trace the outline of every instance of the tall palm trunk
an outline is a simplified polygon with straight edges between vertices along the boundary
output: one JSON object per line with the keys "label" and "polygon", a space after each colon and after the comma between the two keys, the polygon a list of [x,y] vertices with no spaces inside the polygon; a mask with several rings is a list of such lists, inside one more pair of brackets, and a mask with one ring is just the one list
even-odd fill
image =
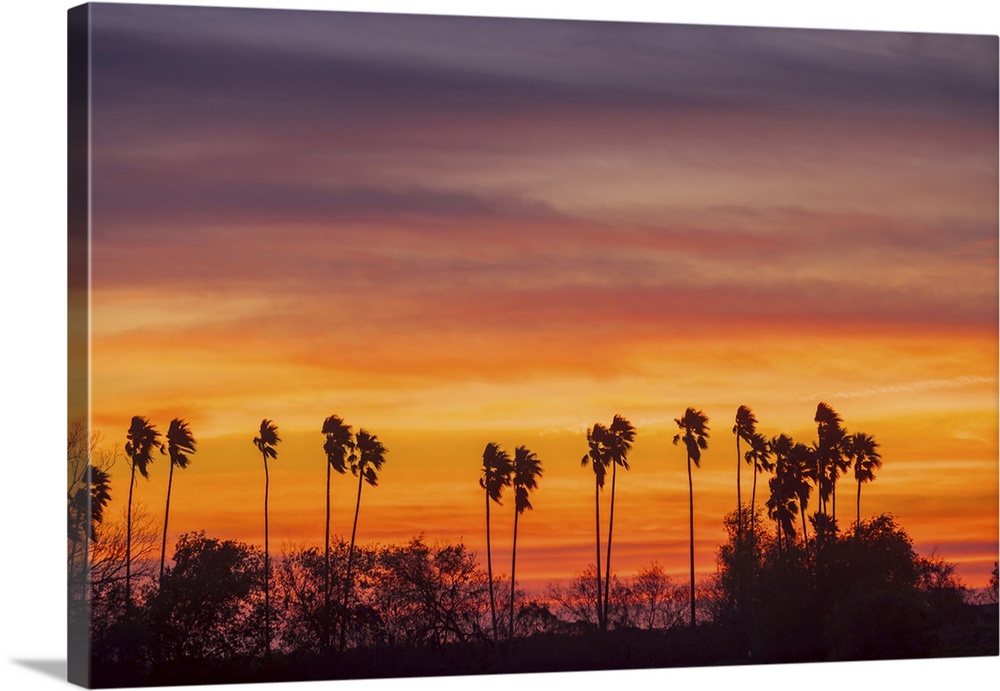
{"label": "tall palm trunk", "polygon": [[596,584],[597,588],[596,611],[599,630],[604,631],[604,620],[602,608],[601,572],[600,533],[600,513],[599,508],[600,486],[599,481],[595,478],[595,509],[596,531]]}
{"label": "tall palm trunk", "polygon": [[330,571],[330,519],[331,505],[330,496],[331,474],[331,464],[327,462],[326,495],[325,541],[324,598],[324,635],[322,644],[324,648],[328,648],[330,643],[330,590],[331,586]]}
{"label": "tall palm trunk", "polygon": [[265,477],[264,510],[265,537],[264,550],[264,583],[265,605],[265,655],[269,655],[271,639],[270,618],[269,581],[270,577],[269,560],[269,533],[268,510],[269,480],[269,474],[266,454],[262,454],[264,463]]}
{"label": "tall palm trunk", "polygon": [[740,441],[740,435],[736,434],[737,456],[737,497],[738,501],[737,518],[737,543],[741,542],[742,534],[742,512],[741,489],[741,464]]}
{"label": "tall palm trunk", "polygon": [[492,567],[491,548],[491,516],[489,492],[485,492],[486,502],[486,527],[487,559],[490,603],[493,637],[494,642],[497,637],[497,622],[495,604],[494,584]]}
{"label": "tall palm trunk", "polygon": [[359,481],[358,486],[356,504],[356,509],[353,524],[345,580],[343,611],[340,634],[339,651],[344,651],[346,640],[346,630],[348,614],[349,597],[351,586],[351,577],[355,544],[356,534],[364,473],[359,471],[358,476]]}
{"label": "tall palm trunk", "polygon": [[513,646],[514,631],[515,625],[515,589],[516,547],[517,539],[518,519],[519,513],[515,510],[515,517],[513,529],[512,562],[510,598],[509,606],[510,614],[510,622],[508,642],[511,647]]}
{"label": "tall palm trunk", "polygon": [[807,535],[806,516],[806,512],[803,504],[800,508],[800,513],[802,525],[803,533],[803,547],[807,547]]}
{"label": "tall palm trunk", "polygon": [[757,474],[756,463],[754,469],[751,503],[751,531],[755,537],[755,501],[757,481]]}
{"label": "tall palm trunk", "polygon": [[128,619],[131,613],[131,547],[132,525],[132,508],[133,492],[135,481],[135,464],[132,464],[127,511],[126,542],[126,592],[125,605],[126,619]]}
{"label": "tall palm trunk", "polygon": [[694,535],[693,522],[694,518],[693,505],[693,485],[691,465],[691,457],[689,453],[687,457],[689,485],[689,505],[690,527],[690,590],[691,620],[690,624],[693,629],[695,625],[696,606],[695,601],[695,578],[694,555]]}
{"label": "tall palm trunk", "polygon": [[613,461],[612,466],[612,474],[611,495],[609,517],[609,522],[608,545],[606,552],[606,561],[605,580],[604,597],[602,610],[603,614],[602,627],[602,632],[608,628],[607,615],[609,608],[610,578],[611,570],[612,535],[613,529],[615,501],[615,491],[617,463]]}
{"label": "tall palm trunk", "polygon": [[164,572],[166,543],[169,514],[171,492],[172,486],[172,477],[175,464],[171,463],[168,478],[168,484],[166,502],[165,515],[161,548],[161,556],[158,585],[162,580]]}
{"label": "tall palm trunk", "polygon": [[856,527],[855,531],[856,535],[860,527],[860,507],[861,491],[861,487],[862,483],[860,479],[858,480],[857,499],[857,508]]}

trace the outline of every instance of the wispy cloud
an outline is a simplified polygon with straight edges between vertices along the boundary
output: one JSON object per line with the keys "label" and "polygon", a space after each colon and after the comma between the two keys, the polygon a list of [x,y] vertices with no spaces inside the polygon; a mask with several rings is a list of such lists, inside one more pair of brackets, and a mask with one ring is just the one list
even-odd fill
{"label": "wispy cloud", "polygon": [[[852,399],[891,394],[923,393],[938,390],[955,390],[984,385],[995,385],[997,382],[996,378],[990,377],[964,375],[946,379],[928,379],[899,384],[840,391],[828,395],[833,399]],[[799,402],[818,400],[826,394],[814,394],[798,398]]]}

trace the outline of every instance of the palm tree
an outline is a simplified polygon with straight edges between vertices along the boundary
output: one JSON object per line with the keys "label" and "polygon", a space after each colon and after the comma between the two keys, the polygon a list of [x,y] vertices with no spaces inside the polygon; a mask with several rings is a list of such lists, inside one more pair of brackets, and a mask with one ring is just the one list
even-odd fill
{"label": "palm tree", "polygon": [[537,487],[537,478],[542,475],[542,467],[541,462],[534,453],[523,446],[519,446],[515,451],[513,462],[513,476],[512,483],[515,494],[515,512],[513,532],[511,585],[510,600],[510,627],[508,640],[512,644],[514,632],[515,598],[515,577],[518,518],[526,509],[533,509],[529,499],[529,493]]}
{"label": "palm tree", "polygon": [[795,445],[792,439],[783,434],[773,438],[770,445],[775,457],[775,474],[769,481],[770,497],[766,503],[769,517],[776,522],[779,553],[786,542],[790,545],[790,540],[795,534],[794,520],[798,510],[796,503],[796,490],[791,469],[790,458]]}
{"label": "palm tree", "polygon": [[275,447],[280,441],[276,426],[271,420],[263,419],[260,425],[258,436],[254,438],[253,442],[262,455],[265,474],[264,515],[265,538],[264,551],[265,560],[264,565],[265,619],[265,655],[270,653],[270,610],[269,587],[270,574],[269,561],[268,493],[269,489],[268,458],[276,459],[277,453]]}
{"label": "palm tree", "polygon": [[740,444],[741,439],[746,441],[748,445],[752,443],[752,438],[756,431],[757,420],[750,408],[744,405],[740,405],[736,413],[733,432],[736,437],[737,459],[737,542],[742,538],[742,512],[741,489],[741,476],[740,471],[743,460],[741,453]]}
{"label": "palm tree", "polygon": [[801,519],[803,535],[803,546],[807,544],[806,513],[808,502],[812,489],[810,482],[815,476],[815,466],[814,449],[802,443],[796,443],[790,450],[787,460],[787,473],[791,491],[798,500],[798,510]]}
{"label": "palm tree", "polygon": [[482,473],[479,482],[481,488],[485,490],[486,500],[486,525],[487,559],[491,616],[494,641],[497,636],[497,624],[491,552],[491,501],[501,505],[500,500],[503,488],[511,485],[514,468],[509,454],[493,442],[486,444],[483,454]]}
{"label": "palm tree", "polygon": [[159,576],[159,580],[162,581],[164,570],[167,532],[172,484],[172,477],[175,466],[183,469],[187,467],[189,462],[188,456],[196,451],[196,442],[190,430],[187,422],[175,417],[170,423],[166,437],[168,455],[170,459],[170,469],[168,477],[168,486],[167,491]]}
{"label": "palm tree", "polygon": [[602,597],[601,568],[600,510],[599,505],[600,492],[604,487],[608,466],[611,460],[607,450],[610,434],[609,429],[598,423],[587,431],[587,439],[590,451],[582,457],[581,465],[586,466],[589,462],[595,474],[595,515],[596,537],[596,611],[599,629],[605,631],[605,622]]}
{"label": "palm tree", "polygon": [[856,534],[860,526],[860,503],[862,483],[869,482],[875,479],[874,471],[881,467],[882,463],[877,441],[865,433],[855,433],[845,439],[845,456],[853,462],[854,476],[858,484],[857,497],[857,507]]}
{"label": "palm tree", "polygon": [[674,420],[684,433],[675,435],[672,442],[676,445],[683,439],[686,449],[688,474],[689,482],[690,542],[690,568],[691,626],[695,627],[695,580],[694,557],[694,536],[693,487],[691,461],[700,468],[701,451],[708,449],[708,417],[703,412],[689,407],[682,418]]}
{"label": "palm tree", "polygon": [[818,440],[816,447],[817,474],[818,478],[822,511],[827,512],[827,500],[832,498],[832,518],[836,520],[836,504],[835,489],[837,479],[841,473],[846,471],[849,465],[844,458],[842,450],[846,433],[842,426],[843,420],[827,403],[819,402],[814,420],[817,424]]}
{"label": "palm tree", "polygon": [[770,461],[772,453],[769,442],[763,435],[754,433],[749,440],[750,447],[745,454],[745,461],[753,466],[754,472],[751,505],[751,532],[755,531],[755,502],[757,483],[757,475],[763,472],[773,472],[774,466]]}
{"label": "palm tree", "polygon": [[[606,553],[606,562],[603,613],[608,612],[611,568],[612,537],[614,520],[616,477],[617,466],[621,466],[626,470],[630,469],[627,460],[627,455],[630,450],[636,435],[635,429],[629,421],[620,415],[615,415],[609,430],[607,451],[612,470],[611,499],[610,503],[608,541]],[[603,620],[603,629],[607,628],[607,616]]]}
{"label": "palm tree", "polygon": [[127,439],[124,449],[129,461],[131,472],[127,510],[126,541],[126,617],[131,612],[131,549],[133,493],[135,481],[135,473],[137,468],[143,477],[148,479],[148,465],[153,461],[151,453],[155,449],[159,449],[162,453],[163,445],[159,441],[160,434],[146,417],[134,416],[127,434]]}
{"label": "palm tree", "polygon": [[330,517],[331,508],[330,501],[331,470],[335,470],[341,474],[345,474],[349,463],[353,461],[354,444],[351,427],[338,416],[334,415],[325,419],[321,430],[325,436],[324,449],[327,459],[326,490],[325,548],[324,587],[324,633],[323,647],[328,647],[330,643],[329,624],[330,618]]}
{"label": "palm tree", "polygon": [[343,617],[341,624],[339,650],[343,651],[346,640],[347,615],[351,585],[351,577],[358,519],[363,482],[367,482],[374,487],[378,483],[377,473],[385,462],[386,447],[375,436],[363,429],[359,429],[355,439],[357,455],[352,458],[350,466],[351,472],[358,477],[358,486],[355,512],[345,579],[345,586],[343,608]]}

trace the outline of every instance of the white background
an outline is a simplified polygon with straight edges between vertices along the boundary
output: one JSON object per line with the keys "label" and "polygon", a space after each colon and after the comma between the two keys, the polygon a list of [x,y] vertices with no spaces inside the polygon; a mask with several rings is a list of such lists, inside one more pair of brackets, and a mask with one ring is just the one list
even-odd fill
{"label": "white background", "polygon": [[[3,512],[0,530],[0,687],[14,690],[65,688],[64,458],[62,448],[65,431],[65,145],[65,11],[76,3],[45,0],[9,0],[0,19],[3,79],[0,109],[5,135],[0,157],[0,236],[3,242],[0,251],[0,352],[3,356],[0,380],[0,505]],[[994,0],[953,0],[915,7],[914,1],[844,0],[825,3],[705,0],[677,5],[633,0],[491,0],[247,1],[161,0],[161,4],[215,5],[672,22],[685,23],[997,34],[1000,13]],[[512,685],[538,690],[554,684],[587,688],[600,685],[712,689],[724,685],[819,690],[849,687],[870,688],[946,689],[951,686],[993,688],[1000,675],[1000,657],[955,660],[714,669],[685,669],[603,673],[358,682],[316,682],[304,687],[287,684],[254,685],[246,688],[302,690],[329,687],[375,691],[465,690],[472,684],[484,691],[499,691]]]}

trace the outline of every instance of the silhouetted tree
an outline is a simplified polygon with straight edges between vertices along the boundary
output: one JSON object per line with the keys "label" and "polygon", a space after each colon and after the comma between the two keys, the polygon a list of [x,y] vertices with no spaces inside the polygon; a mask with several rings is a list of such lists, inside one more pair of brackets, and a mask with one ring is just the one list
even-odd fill
{"label": "silhouetted tree", "polygon": [[429,546],[419,537],[404,545],[390,545],[378,551],[374,570],[367,580],[371,581],[371,602],[387,645],[429,646],[437,648],[449,643],[463,643],[480,637],[489,638],[484,629],[486,611],[481,605],[486,587],[484,575],[477,567],[475,555],[467,550],[463,543]]}
{"label": "silhouetted tree", "polygon": [[810,482],[815,476],[814,449],[802,443],[796,443],[790,450],[787,461],[787,481],[797,500],[797,506],[802,526],[802,538],[803,546],[807,544],[806,512],[812,489]]}
{"label": "silhouetted tree", "polygon": [[843,447],[846,434],[841,416],[826,403],[820,402],[814,420],[817,424],[818,440],[815,449],[821,508],[822,512],[827,513],[827,501],[832,498],[832,511],[829,512],[832,518],[836,520],[836,485],[838,477],[849,468],[843,453]]}
{"label": "silhouetted tree", "polygon": [[133,493],[135,481],[135,472],[137,468],[143,477],[148,479],[148,466],[152,461],[152,449],[159,449],[162,453],[163,445],[159,441],[160,434],[146,417],[134,416],[127,434],[127,440],[125,446],[125,452],[128,458],[131,471],[126,524],[126,584],[125,588],[126,616],[128,616],[131,609],[131,538]]}
{"label": "silhouetted tree", "polygon": [[515,450],[513,461],[513,469],[512,484],[515,495],[515,510],[512,546],[512,561],[510,603],[510,618],[509,641],[513,640],[514,631],[516,554],[518,529],[518,518],[524,511],[533,509],[528,496],[537,486],[537,480],[542,474],[542,464],[535,454],[522,445]]}
{"label": "silhouetted tree", "polygon": [[681,622],[686,606],[684,589],[675,584],[659,563],[653,562],[639,570],[635,576],[627,585],[629,607],[632,611],[629,617],[629,622],[640,628],[649,629],[670,629]]}
{"label": "silhouetted tree", "polygon": [[[98,432],[89,433],[86,424],[78,421],[71,424],[68,429],[67,500],[67,560],[68,565],[67,578],[71,606],[82,604],[86,598],[87,584],[87,563],[91,543],[99,539],[99,528],[104,521],[105,511],[111,499],[111,481],[110,470],[115,462],[115,451],[100,452],[97,448],[101,438]],[[71,617],[82,614],[74,610],[69,613]]]}
{"label": "silhouetted tree", "polygon": [[779,552],[784,544],[786,549],[790,549],[792,539],[795,535],[794,521],[798,511],[797,502],[797,490],[792,463],[790,459],[795,445],[792,439],[786,435],[782,434],[771,440],[770,446],[775,456],[775,474],[769,481],[770,496],[766,504],[769,517],[776,522]]}
{"label": "silhouetted tree", "polygon": [[[612,468],[611,496],[610,501],[608,538],[606,557],[604,600],[602,611],[607,611],[611,573],[612,538],[614,521],[615,497],[617,467],[621,466],[626,470],[630,469],[627,460],[627,455],[630,450],[636,435],[635,429],[631,423],[622,416],[616,414],[608,431],[606,452],[609,457],[609,462]],[[603,626],[607,627],[607,621],[605,617]]]}
{"label": "silhouetted tree", "polygon": [[733,431],[736,438],[737,458],[737,539],[741,539],[743,522],[742,517],[741,482],[741,466],[744,461],[741,453],[740,440],[746,441],[748,445],[751,444],[756,431],[757,420],[752,410],[748,406],[742,405],[737,409]]}
{"label": "silhouetted tree", "polygon": [[346,631],[351,583],[351,573],[353,564],[357,525],[362,491],[363,482],[368,482],[372,487],[377,486],[378,479],[377,475],[385,461],[385,455],[387,451],[382,443],[373,435],[363,429],[359,429],[355,437],[356,455],[352,461],[350,467],[353,474],[358,477],[358,486],[356,504],[346,572],[343,608],[344,616],[341,622],[339,650],[343,651],[346,641]]}
{"label": "silhouetted tree", "polygon": [[683,433],[674,436],[673,441],[675,445],[683,440],[686,450],[689,485],[690,541],[691,617],[691,627],[696,626],[695,599],[694,535],[693,486],[691,463],[700,467],[701,451],[708,448],[709,429],[707,425],[708,417],[702,412],[689,407],[682,418],[674,420]]}
{"label": "silhouetted tree", "polygon": [[[262,555],[259,548],[236,541],[206,537],[203,531],[181,535],[176,547],[172,566],[160,577],[157,592],[147,601],[147,609],[156,637],[156,656],[160,661],[171,663],[181,660],[214,660],[244,657],[253,654],[259,644],[261,609],[259,600],[262,589]],[[168,665],[163,673],[170,674]]]}
{"label": "silhouetted tree", "polygon": [[493,442],[487,444],[484,450],[482,460],[482,472],[479,482],[481,488],[485,490],[486,504],[486,536],[490,607],[493,639],[497,638],[497,623],[491,551],[491,502],[500,503],[503,488],[511,485],[514,468],[509,454]]}
{"label": "silhouetted tree", "polygon": [[757,513],[755,503],[757,484],[757,476],[763,472],[773,472],[774,466],[770,461],[772,454],[769,442],[763,435],[754,433],[750,438],[749,443],[750,447],[747,451],[745,457],[747,463],[751,464],[754,472],[751,505],[751,531],[755,530]]}
{"label": "silhouetted tree", "polygon": [[599,505],[600,493],[605,483],[607,472],[611,459],[607,451],[609,442],[610,431],[600,423],[587,430],[588,453],[584,455],[581,461],[582,466],[590,464],[595,475],[595,506],[596,554],[595,570],[596,574],[596,595],[595,604],[598,623],[598,627],[603,631],[605,618],[603,610],[601,572],[600,503]]}
{"label": "silhouetted tree", "polygon": [[264,418],[260,425],[258,436],[253,439],[253,443],[262,454],[265,474],[264,515],[265,538],[264,547],[264,585],[265,607],[265,631],[264,650],[266,655],[270,652],[271,644],[270,609],[270,590],[269,586],[270,576],[268,507],[269,483],[268,458],[276,459],[277,453],[275,446],[280,442],[277,426],[270,420]]}
{"label": "silhouetted tree", "polygon": [[324,450],[327,458],[326,489],[326,511],[324,543],[325,547],[324,560],[325,569],[324,580],[324,619],[327,623],[323,646],[328,648],[330,641],[329,623],[331,614],[330,603],[331,588],[330,583],[330,497],[331,471],[334,470],[340,474],[345,474],[349,464],[353,463],[355,446],[351,428],[339,416],[333,415],[325,419],[321,431],[325,435]]}
{"label": "silhouetted tree", "polygon": [[194,453],[196,449],[196,442],[190,430],[187,422],[175,417],[170,423],[166,437],[166,447],[170,461],[163,533],[159,574],[159,578],[162,579],[164,570],[166,545],[173,472],[175,466],[183,469],[187,467],[189,462],[189,455]]}
{"label": "silhouetted tree", "polygon": [[872,437],[864,433],[856,433],[845,438],[844,449],[846,458],[853,463],[854,475],[857,485],[857,509],[856,526],[860,526],[860,505],[862,484],[875,480],[874,471],[881,467],[882,462],[877,443]]}

